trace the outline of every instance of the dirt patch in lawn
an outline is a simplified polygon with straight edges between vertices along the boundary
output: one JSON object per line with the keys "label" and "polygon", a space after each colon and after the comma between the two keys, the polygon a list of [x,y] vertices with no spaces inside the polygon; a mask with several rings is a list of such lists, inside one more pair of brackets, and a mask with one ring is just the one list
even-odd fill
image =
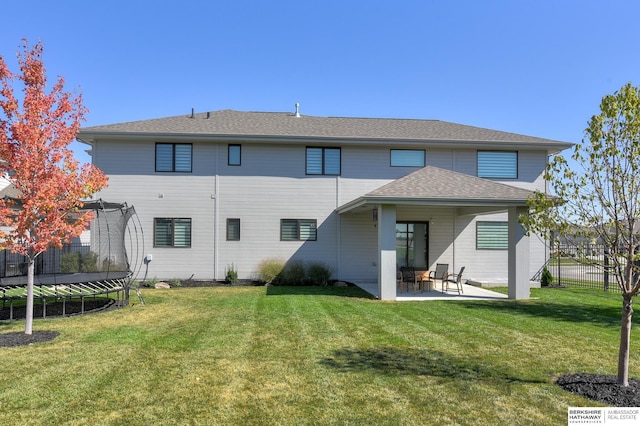
{"label": "dirt patch in lawn", "polygon": [[605,404],[608,406],[625,407],[640,407],[640,380],[633,379],[629,379],[629,387],[623,387],[617,383],[617,376],[580,373],[563,376],[557,379],[556,383],[565,390]]}

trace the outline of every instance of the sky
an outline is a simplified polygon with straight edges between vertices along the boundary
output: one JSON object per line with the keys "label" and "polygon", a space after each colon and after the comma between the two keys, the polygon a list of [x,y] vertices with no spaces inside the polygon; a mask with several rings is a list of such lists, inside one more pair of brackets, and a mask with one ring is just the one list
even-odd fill
{"label": "sky", "polygon": [[[27,3],[5,0],[0,8],[4,18],[0,30],[0,54],[16,72],[16,56],[24,37],[31,43],[41,40],[44,46],[44,60],[50,83],[62,75],[67,90],[80,92],[89,111],[84,127],[164,117],[225,109],[245,111],[293,112],[298,101],[302,115],[355,117],[435,119],[569,142],[581,142],[589,118],[598,113],[601,99],[629,82],[640,86],[640,24],[640,3],[635,0],[440,0],[324,0],[320,1],[250,0],[167,1],[157,0],[33,0]],[[71,145],[79,161],[90,161],[84,144],[75,142]]]}

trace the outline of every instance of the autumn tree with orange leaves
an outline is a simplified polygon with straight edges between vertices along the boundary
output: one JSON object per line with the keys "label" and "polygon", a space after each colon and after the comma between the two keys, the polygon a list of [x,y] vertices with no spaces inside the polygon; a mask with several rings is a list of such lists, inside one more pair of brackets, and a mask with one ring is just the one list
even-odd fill
{"label": "autumn tree with orange leaves", "polygon": [[[0,199],[0,247],[26,256],[28,263],[27,300],[25,334],[32,334],[34,269],[35,259],[48,248],[61,246],[84,231],[93,214],[79,210],[84,201],[107,185],[107,178],[100,170],[88,163],[81,167],[68,146],[75,138],[86,113],[81,96],[64,91],[64,80],[60,76],[49,92],[45,69],[42,59],[43,47],[41,41],[31,48],[27,41],[23,39],[23,50],[18,55],[19,73],[11,73],[2,55],[0,58],[0,171],[9,175],[11,182],[20,194],[19,199]],[[22,96],[16,96],[16,89],[22,91]]]}

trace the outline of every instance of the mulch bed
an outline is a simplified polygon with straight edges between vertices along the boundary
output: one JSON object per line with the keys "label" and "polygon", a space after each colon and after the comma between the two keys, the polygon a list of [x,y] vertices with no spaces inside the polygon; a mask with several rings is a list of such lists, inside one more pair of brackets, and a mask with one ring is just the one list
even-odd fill
{"label": "mulch bed", "polygon": [[257,281],[249,280],[239,280],[237,283],[233,284],[226,283],[222,281],[200,280],[182,280],[180,287],[211,287],[222,286],[226,287],[233,286],[235,287],[240,286],[257,286],[262,284]]}
{"label": "mulch bed", "polygon": [[568,391],[602,403],[608,406],[625,407],[640,407],[640,380],[633,379],[629,379],[629,387],[624,387],[616,383],[618,377],[610,375],[604,375],[580,373],[562,376],[555,381],[559,386]]}
{"label": "mulch bed", "polygon": [[33,331],[31,335],[28,335],[23,332],[13,332],[0,334],[0,347],[14,347],[34,344],[35,343],[39,343],[51,341],[60,335],[58,331]]}

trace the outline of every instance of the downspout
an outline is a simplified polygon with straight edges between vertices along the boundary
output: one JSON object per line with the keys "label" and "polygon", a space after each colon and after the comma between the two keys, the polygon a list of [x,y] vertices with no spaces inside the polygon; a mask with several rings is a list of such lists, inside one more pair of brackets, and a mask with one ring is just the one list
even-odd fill
{"label": "downspout", "polygon": [[[453,212],[454,213],[453,218],[452,240],[453,256],[452,265],[452,269],[451,273],[455,273],[456,269],[456,228],[457,224],[456,222],[456,218],[459,213],[459,208],[454,207]],[[456,160],[456,150],[452,148],[452,155],[453,171],[456,171],[457,167]]]}
{"label": "downspout", "polygon": [[213,202],[213,220],[214,224],[213,229],[214,234],[213,239],[213,276],[214,280],[218,279],[218,248],[219,226],[218,222],[219,212],[218,210],[219,206],[218,200],[219,192],[219,175],[218,171],[219,163],[219,144],[216,144],[215,155],[215,161],[214,165],[215,169],[214,182],[214,192],[212,196]]}
{"label": "downspout", "polygon": [[336,214],[336,265],[335,278],[339,277],[341,274],[341,216],[337,213],[337,209],[340,205],[341,193],[341,185],[340,176],[336,176],[336,200],[334,213]]}

